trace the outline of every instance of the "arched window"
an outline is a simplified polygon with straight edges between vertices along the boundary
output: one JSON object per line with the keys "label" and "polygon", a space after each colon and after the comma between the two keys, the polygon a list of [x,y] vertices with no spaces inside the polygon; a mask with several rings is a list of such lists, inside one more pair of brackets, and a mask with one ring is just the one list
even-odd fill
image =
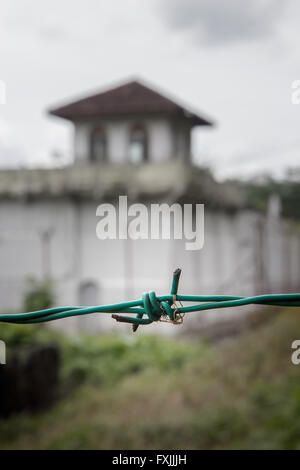
{"label": "arched window", "polygon": [[141,163],[147,160],[148,157],[147,152],[147,137],[146,132],[143,126],[136,126],[131,129],[129,145],[129,160],[133,163]]}
{"label": "arched window", "polygon": [[[99,293],[99,289],[97,284],[93,281],[85,281],[79,285],[79,290],[78,294],[79,300],[79,305],[84,306],[94,306],[100,304]],[[77,327],[79,331],[86,330],[84,331],[93,332],[99,330],[101,323],[101,319],[99,315],[95,314],[88,314],[90,315],[77,316]]]}
{"label": "arched window", "polygon": [[107,159],[107,147],[106,136],[103,128],[101,127],[97,127],[92,131],[91,138],[91,161],[96,163],[101,162],[105,162]]}
{"label": "arched window", "polygon": [[96,283],[92,281],[88,281],[81,284],[80,283],[79,290],[79,304],[83,306],[93,306],[97,305],[99,301],[98,296],[98,288]]}

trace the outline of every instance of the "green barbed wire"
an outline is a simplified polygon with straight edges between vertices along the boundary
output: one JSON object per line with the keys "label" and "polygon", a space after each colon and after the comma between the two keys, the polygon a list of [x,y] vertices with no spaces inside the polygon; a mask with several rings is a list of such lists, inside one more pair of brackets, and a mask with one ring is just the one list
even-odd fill
{"label": "green barbed wire", "polygon": [[[300,293],[286,294],[268,294],[248,297],[221,295],[178,295],[177,293],[181,269],[176,269],[173,275],[172,287],[170,295],[156,296],[155,292],[145,293],[141,300],[137,300],[108,305],[88,307],[58,307],[32,312],[12,314],[0,314],[0,322],[22,324],[30,324],[47,322],[64,318],[85,315],[95,313],[111,313],[113,319],[119,322],[131,323],[135,332],[139,325],[145,325],[160,321],[164,321],[176,324],[182,323],[184,314],[188,313],[220,308],[224,308],[242,306],[252,304],[293,307],[300,306]],[[192,302],[197,304],[189,306],[183,306],[180,302]],[[123,314],[133,314],[136,316],[129,316]],[[179,307],[177,301],[181,304]]]}

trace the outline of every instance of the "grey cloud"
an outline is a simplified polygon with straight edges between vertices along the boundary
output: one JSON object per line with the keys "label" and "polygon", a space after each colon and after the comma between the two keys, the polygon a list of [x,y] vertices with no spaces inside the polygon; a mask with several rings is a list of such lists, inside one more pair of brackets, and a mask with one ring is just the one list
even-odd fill
{"label": "grey cloud", "polygon": [[164,22],[172,29],[189,33],[197,40],[206,43],[221,43],[258,38],[267,36],[273,33],[279,20],[284,8],[287,4],[288,0],[284,4],[283,0],[251,0],[251,2],[245,2],[239,0],[160,0],[160,8]]}

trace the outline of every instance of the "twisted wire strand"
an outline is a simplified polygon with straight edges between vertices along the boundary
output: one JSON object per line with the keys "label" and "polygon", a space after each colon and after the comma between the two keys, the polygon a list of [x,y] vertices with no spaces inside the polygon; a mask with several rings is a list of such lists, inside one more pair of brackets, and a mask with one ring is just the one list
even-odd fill
{"label": "twisted wire strand", "polygon": [[[47,322],[64,318],[91,314],[94,313],[112,313],[112,318],[118,321],[132,324],[133,330],[135,332],[139,325],[144,325],[159,321],[164,317],[169,321],[173,323],[181,323],[183,315],[187,313],[198,312],[206,310],[242,306],[253,304],[293,307],[300,306],[300,293],[288,294],[268,294],[249,297],[222,295],[177,295],[179,281],[181,270],[177,269],[173,274],[173,280],[170,295],[156,296],[155,292],[145,293],[141,300],[137,300],[108,305],[88,307],[73,306],[50,308],[33,312],[10,314],[0,314],[0,322],[22,324],[30,324]],[[196,305],[176,307],[175,301],[182,302],[192,302]],[[123,314],[130,314],[136,316],[128,316]]]}

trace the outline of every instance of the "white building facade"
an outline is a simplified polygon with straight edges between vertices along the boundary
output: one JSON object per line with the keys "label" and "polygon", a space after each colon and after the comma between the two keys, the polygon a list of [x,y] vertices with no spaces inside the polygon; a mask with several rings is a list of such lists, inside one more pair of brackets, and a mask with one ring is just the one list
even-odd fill
{"label": "white building facade", "polygon": [[[217,184],[207,172],[193,166],[190,161],[190,133],[194,125],[212,125],[209,121],[188,111],[167,98],[136,82],[133,82],[53,110],[51,114],[72,120],[75,129],[74,152],[74,164],[65,168],[49,170],[9,170],[0,172],[0,308],[2,312],[22,310],[28,278],[53,279],[56,305],[91,305],[112,303],[141,297],[143,292],[154,290],[159,294],[169,293],[172,273],[177,266],[183,269],[180,292],[187,294],[217,294],[249,295],[272,292],[299,290],[300,280],[300,235],[291,230],[288,222],[280,220],[279,211],[271,210],[265,215],[245,209],[242,195],[226,185]],[[129,203],[142,202],[149,207],[151,203],[205,203],[204,248],[197,251],[186,251],[185,240],[129,240],[98,240],[96,233],[98,205],[108,201],[116,206],[120,195],[127,195]],[[109,315],[96,315],[57,322],[69,330],[81,328],[93,329],[128,328],[111,320]],[[227,314],[223,311],[215,313],[209,312],[210,316]]]}

